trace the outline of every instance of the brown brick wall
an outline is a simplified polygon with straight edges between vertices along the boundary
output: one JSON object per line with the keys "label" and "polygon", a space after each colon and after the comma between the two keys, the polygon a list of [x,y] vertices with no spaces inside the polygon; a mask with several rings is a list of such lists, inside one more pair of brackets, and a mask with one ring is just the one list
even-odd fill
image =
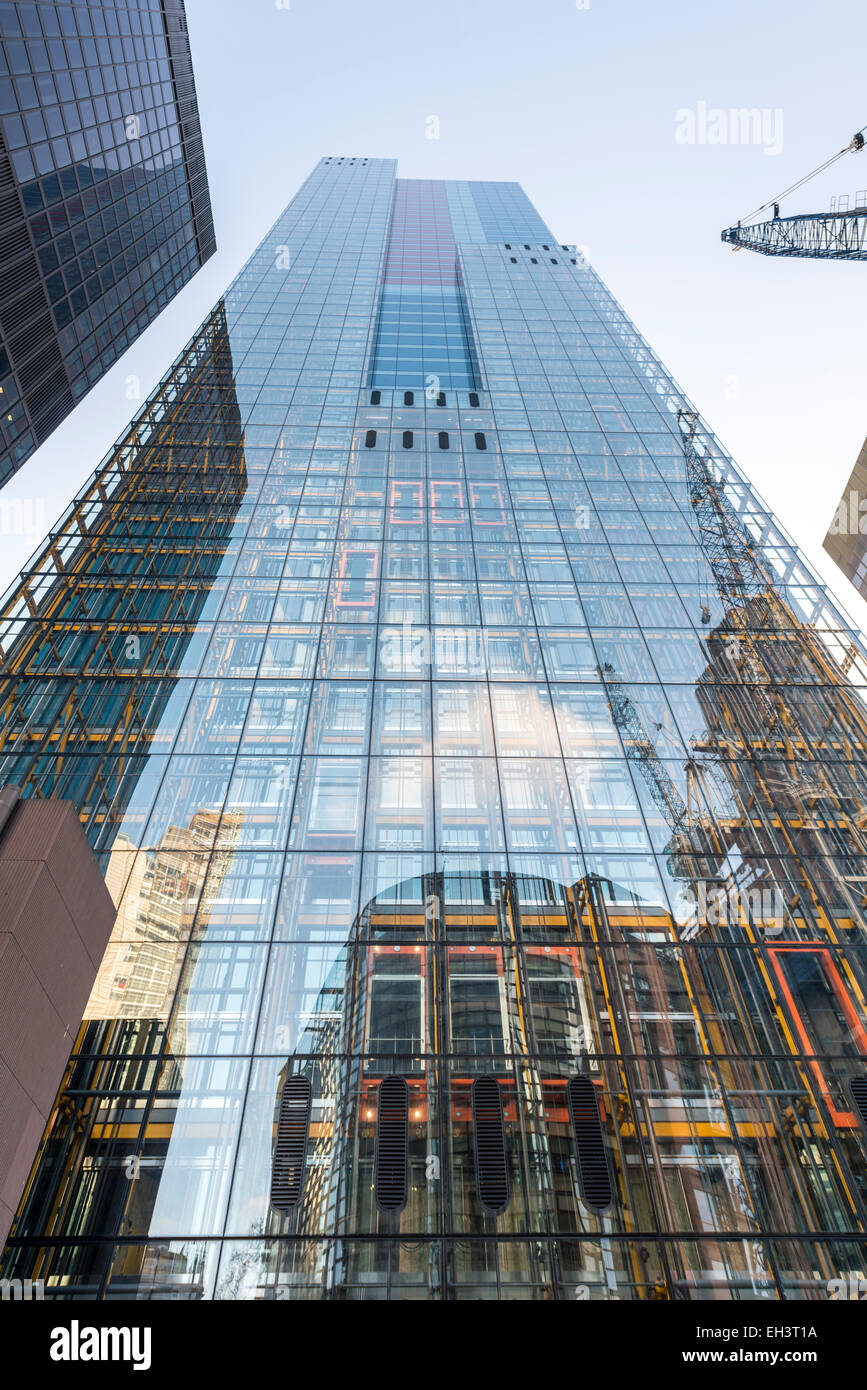
{"label": "brown brick wall", "polygon": [[24,1188],[62,1077],[114,920],[115,908],[71,802],[27,799],[19,803],[0,838],[0,1247],[4,1242]]}

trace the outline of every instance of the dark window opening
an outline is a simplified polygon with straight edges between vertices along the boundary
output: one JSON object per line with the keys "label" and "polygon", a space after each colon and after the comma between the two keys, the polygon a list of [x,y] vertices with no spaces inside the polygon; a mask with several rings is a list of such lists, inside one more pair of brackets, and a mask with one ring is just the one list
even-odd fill
{"label": "dark window opening", "polygon": [[478,450],[486,450],[487,446],[486,437],[484,432],[475,432],[475,445]]}
{"label": "dark window opening", "polygon": [[414,403],[414,391],[404,391],[404,406],[412,406]]}
{"label": "dark window opening", "polygon": [[446,404],[446,397],[445,392],[440,391],[437,396],[437,400],[436,403],[438,407],[444,407]]}
{"label": "dark window opening", "polygon": [[381,390],[374,390],[371,392],[371,396],[370,403],[373,405],[379,405],[381,402]]}
{"label": "dark window opening", "polygon": [[441,450],[445,450],[449,448],[449,433],[446,431],[440,431],[438,434],[438,445]]}
{"label": "dark window opening", "polygon": [[475,408],[479,407],[480,402],[478,393],[474,392],[469,392],[469,402],[470,406]]}
{"label": "dark window opening", "polygon": [[849,1083],[850,1091],[861,1126],[866,1138],[867,1136],[867,1078],[852,1078]]}
{"label": "dark window opening", "polygon": [[533,257],[531,257],[531,263],[534,264],[538,264],[538,262],[537,258]]}
{"label": "dark window opening", "polygon": [[311,1083],[306,1076],[295,1074],[286,1080],[281,1094],[277,1124],[277,1133],[272,1165],[271,1204],[276,1210],[289,1210],[299,1204],[303,1189],[312,1100]]}
{"label": "dark window opening", "polygon": [[376,446],[377,438],[377,431],[374,429],[370,429],[366,431],[365,440],[365,447],[372,448]]}
{"label": "dark window opening", "polygon": [[506,1158],[504,1121],[501,1091],[498,1083],[493,1077],[479,1077],[472,1083],[472,1108],[476,1180],[478,1197],[483,1207],[491,1213],[504,1212],[509,1200],[509,1182]]}
{"label": "dark window opening", "polygon": [[587,1076],[571,1077],[567,1085],[568,1106],[577,1153],[579,1184],[582,1201],[592,1211],[605,1211],[614,1199],[595,1085]]}
{"label": "dark window opening", "polygon": [[513,256],[510,259],[512,263],[517,263],[517,258]]}
{"label": "dark window opening", "polygon": [[551,263],[555,265],[559,263],[557,259],[552,257],[551,259]]}
{"label": "dark window opening", "polygon": [[377,1207],[384,1212],[400,1212],[406,1204],[408,1192],[407,1168],[408,1164],[408,1085],[402,1077],[393,1076],[384,1078],[379,1088],[375,1162],[374,1194]]}
{"label": "dark window opening", "polygon": [[402,445],[404,449],[411,449],[413,446],[413,440],[414,438],[413,431],[409,430],[404,430],[402,436]]}

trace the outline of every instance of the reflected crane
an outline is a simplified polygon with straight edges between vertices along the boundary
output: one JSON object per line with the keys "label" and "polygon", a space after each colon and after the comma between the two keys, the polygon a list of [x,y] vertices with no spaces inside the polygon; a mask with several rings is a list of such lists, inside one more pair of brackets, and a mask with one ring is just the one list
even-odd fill
{"label": "reflected crane", "polygon": [[659,754],[642,718],[611,663],[607,662],[597,669],[602,680],[612,718],[622,738],[626,759],[637,766],[658,811],[672,832],[666,853],[668,871],[673,877],[706,879],[708,875],[702,856],[718,860],[722,849],[710,827],[708,817],[703,811],[699,787],[703,771],[695,758],[688,759],[684,765],[687,777],[685,801]]}

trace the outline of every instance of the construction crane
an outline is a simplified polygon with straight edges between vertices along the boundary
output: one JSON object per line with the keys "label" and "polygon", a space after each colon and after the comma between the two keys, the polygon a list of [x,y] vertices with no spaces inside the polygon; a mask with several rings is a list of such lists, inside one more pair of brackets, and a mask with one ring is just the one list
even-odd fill
{"label": "construction crane", "polygon": [[704,859],[718,860],[720,847],[712,842],[716,838],[708,828],[699,790],[702,770],[695,759],[689,758],[685,764],[687,779],[687,797],[685,801],[659,755],[641,716],[611,663],[607,662],[597,669],[602,680],[613,721],[621,735],[627,760],[637,765],[659,813],[672,832],[666,850],[668,871],[671,876],[687,879],[707,879],[709,871]]}
{"label": "construction crane", "polygon": [[[677,412],[686,467],[688,497],[697,519],[701,542],[729,621],[736,625],[740,666],[757,668],[748,634],[748,613],[767,617],[767,595],[773,583],[727,498],[710,459],[696,448],[697,413],[683,408]],[[673,832],[668,848],[670,874],[680,875],[684,868],[683,855],[714,855],[720,848],[709,833],[700,810],[699,788],[704,770],[696,759],[690,758],[685,765],[688,799],[686,803],[662,762],[640,715],[610,662],[598,668],[614,723],[621,734],[627,759],[637,764],[657,808]],[[756,691],[766,728],[776,720],[776,712],[760,684]],[[711,610],[704,594],[701,607],[703,623],[710,623]]]}
{"label": "construction crane", "polygon": [[607,700],[614,723],[622,735],[627,758],[637,764],[647,785],[658,811],[672,828],[680,825],[687,816],[687,808],[671,777],[662,764],[644,724],[630,697],[619,680],[611,663],[606,662],[597,670],[605,686]]}
{"label": "construction crane", "polygon": [[[722,633],[727,656],[740,672],[755,681],[754,702],[766,735],[775,727],[779,714],[779,702],[765,689],[763,669],[755,648],[755,628],[765,628],[770,619],[774,590],[772,577],[759,557],[752,541],[726,496],[722,481],[717,477],[712,459],[699,452],[696,443],[698,416],[694,411],[682,408],[677,413],[685,462],[688,498],[695,514],[703,553],[708,562],[730,631],[727,637]],[[701,590],[701,615],[704,625],[710,622],[711,612],[706,593]]]}
{"label": "construction crane", "polygon": [[[726,609],[738,610],[746,603],[765,596],[771,584],[771,578],[756,554],[754,546],[726,497],[711,460],[702,455],[696,446],[697,412],[682,408],[677,413],[685,462],[688,497],[696,517],[703,551],[711,568],[719,595]],[[710,611],[708,605],[702,604],[702,622],[710,622]]]}
{"label": "construction crane", "polygon": [[[724,607],[726,622],[735,628],[737,664],[755,678],[754,700],[765,732],[778,723],[780,712],[763,683],[763,670],[753,648],[753,625],[764,626],[769,618],[773,581],[742,523],[725,494],[723,481],[717,476],[713,460],[696,446],[698,419],[696,412],[681,408],[677,417],[682,439],[689,500],[696,517],[702,548]],[[622,738],[626,759],[638,767],[657,809],[672,833],[665,850],[669,875],[689,883],[725,883],[727,852],[714,821],[702,801],[712,804],[705,785],[705,768],[701,760],[692,756],[685,761],[686,795],[684,799],[657,751],[646,726],[611,662],[598,667],[612,718]],[[708,602],[702,602],[702,621],[709,624],[711,615]],[[696,922],[688,935],[697,935],[701,928]]]}
{"label": "construction crane", "polygon": [[[733,874],[730,851],[741,853],[739,832],[748,825],[750,841],[763,820],[753,818],[756,796],[776,791],[796,800],[812,799],[813,805],[806,814],[802,807],[792,828],[821,829],[826,817],[837,815],[822,806],[828,789],[818,777],[815,757],[798,755],[803,739],[778,691],[767,680],[757,641],[768,640],[778,646],[781,632],[800,632],[799,624],[776,589],[775,582],[728,497],[709,452],[697,443],[698,418],[695,412],[681,408],[677,417],[682,439],[690,503],[696,516],[701,542],[723,604],[725,625],[738,638],[740,670],[749,672],[755,682],[751,701],[763,739],[772,737],[779,750],[770,761],[760,758],[754,764],[751,752],[733,745],[728,756],[732,786],[739,782],[742,768],[746,773],[747,799],[740,793],[743,810],[719,823],[707,782],[719,751],[709,747],[711,762],[692,756],[685,761],[686,793],[683,797],[658,753],[648,729],[611,663],[598,667],[613,720],[622,738],[626,759],[638,767],[658,811],[672,832],[665,848],[668,874],[691,885],[691,892],[702,881],[725,888]],[[772,873],[762,881],[795,906],[787,887]],[[820,901],[809,869],[803,871],[809,900]],[[704,927],[696,918],[686,925],[684,940],[699,935]],[[729,642],[718,624],[709,640],[722,639],[728,656]],[[727,702],[727,682],[718,686],[721,705]],[[810,652],[821,659],[821,644],[810,644]],[[703,603],[703,622],[710,623],[710,609]],[[790,839],[791,853],[799,861],[796,841]],[[787,822],[778,820],[778,828],[788,835]],[[773,769],[779,755],[779,774]]]}
{"label": "construction crane", "polygon": [[[780,201],[850,152],[860,152],[865,146],[864,127],[854,135],[846,147],[782,193],[750,214],[748,218],[721,232],[722,241],[731,245],[735,250],[748,249],[764,255],[847,260],[867,259],[867,193],[856,195],[856,206],[851,209],[839,205],[827,213],[810,213],[780,217]],[[768,209],[773,209],[772,218],[757,222],[748,221]]]}

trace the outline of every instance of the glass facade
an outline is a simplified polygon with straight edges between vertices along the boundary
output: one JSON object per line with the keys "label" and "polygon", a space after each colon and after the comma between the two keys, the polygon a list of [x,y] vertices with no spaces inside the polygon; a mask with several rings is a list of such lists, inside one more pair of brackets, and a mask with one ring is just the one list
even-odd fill
{"label": "glass facade", "polygon": [[549,233],[517,185],[399,180],[391,160],[324,158],[1,605],[0,776],[32,795],[74,798],[118,907],[117,923],[2,1263],[3,1277],[44,1279],[46,1299],[823,1299],[831,1279],[867,1276],[867,928],[865,647],[594,271]]}
{"label": "glass facade", "polygon": [[42,0],[38,3],[0,3],[0,239],[4,248],[0,286],[0,486],[24,462],[216,249],[183,0]]}

